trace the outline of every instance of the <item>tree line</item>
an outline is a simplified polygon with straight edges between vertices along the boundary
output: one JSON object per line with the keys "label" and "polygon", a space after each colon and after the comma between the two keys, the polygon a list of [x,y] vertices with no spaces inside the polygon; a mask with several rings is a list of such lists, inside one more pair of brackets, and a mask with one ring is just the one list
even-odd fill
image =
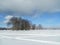
{"label": "tree line", "polygon": [[[41,29],[43,27],[40,25],[36,28],[36,25],[31,23],[29,20],[24,19],[20,17],[18,18],[18,17],[13,17],[9,20],[9,22],[7,22],[7,27],[10,27],[10,28],[7,29],[12,29],[12,30],[30,30],[30,29],[33,29],[34,30],[38,28]],[[11,26],[11,27],[10,26]]]}

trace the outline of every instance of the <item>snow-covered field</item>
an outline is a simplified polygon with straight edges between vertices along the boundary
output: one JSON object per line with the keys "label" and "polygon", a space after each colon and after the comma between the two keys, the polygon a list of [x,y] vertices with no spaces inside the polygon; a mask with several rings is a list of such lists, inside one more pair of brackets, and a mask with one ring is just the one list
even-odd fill
{"label": "snow-covered field", "polygon": [[4,31],[0,31],[0,45],[60,45],[60,30],[37,30],[23,31],[14,31],[8,30],[10,31],[2,30]]}

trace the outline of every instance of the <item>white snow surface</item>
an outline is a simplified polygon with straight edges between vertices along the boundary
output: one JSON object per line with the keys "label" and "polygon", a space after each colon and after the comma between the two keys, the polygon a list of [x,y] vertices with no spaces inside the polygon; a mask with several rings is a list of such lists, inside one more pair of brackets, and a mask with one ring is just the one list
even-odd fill
{"label": "white snow surface", "polygon": [[27,31],[29,30],[25,31],[26,30],[22,31],[18,31],[14,30],[16,31],[8,30],[0,30],[0,45],[60,45],[60,30],[33,30]]}

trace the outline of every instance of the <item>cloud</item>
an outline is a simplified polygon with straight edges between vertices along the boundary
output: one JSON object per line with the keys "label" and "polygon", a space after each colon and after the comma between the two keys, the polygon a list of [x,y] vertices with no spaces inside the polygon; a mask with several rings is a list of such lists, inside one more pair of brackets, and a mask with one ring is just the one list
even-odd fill
{"label": "cloud", "polygon": [[5,23],[9,22],[10,19],[14,17],[18,17],[19,19],[19,16],[9,15],[8,15],[4,17],[5,21],[3,22]]}
{"label": "cloud", "polygon": [[10,19],[14,16],[9,15],[4,18],[6,19]]}
{"label": "cloud", "polygon": [[19,14],[17,13],[28,14],[37,13],[33,11],[46,12],[55,12],[59,11],[60,13],[60,0],[0,0],[0,12],[7,13],[11,13],[11,12]]}
{"label": "cloud", "polygon": [[5,23],[9,22],[9,20],[14,16],[9,15],[8,14],[5,18],[4,24]]}

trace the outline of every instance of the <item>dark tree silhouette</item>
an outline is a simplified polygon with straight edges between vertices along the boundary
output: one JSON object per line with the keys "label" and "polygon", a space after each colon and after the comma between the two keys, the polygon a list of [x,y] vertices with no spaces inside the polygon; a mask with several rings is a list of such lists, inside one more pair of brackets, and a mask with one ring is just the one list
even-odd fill
{"label": "dark tree silhouette", "polygon": [[33,24],[32,27],[33,30],[37,29],[36,28],[36,24]]}
{"label": "dark tree silhouette", "polygon": [[27,20],[20,18],[16,17],[12,17],[7,24],[7,25],[11,26],[9,25],[12,25],[12,29],[15,30],[29,30],[30,28],[30,22]]}
{"label": "dark tree silhouette", "polygon": [[22,23],[21,28],[22,26],[21,30],[25,30],[23,29],[28,30],[31,28],[30,23],[28,20],[22,19]]}

